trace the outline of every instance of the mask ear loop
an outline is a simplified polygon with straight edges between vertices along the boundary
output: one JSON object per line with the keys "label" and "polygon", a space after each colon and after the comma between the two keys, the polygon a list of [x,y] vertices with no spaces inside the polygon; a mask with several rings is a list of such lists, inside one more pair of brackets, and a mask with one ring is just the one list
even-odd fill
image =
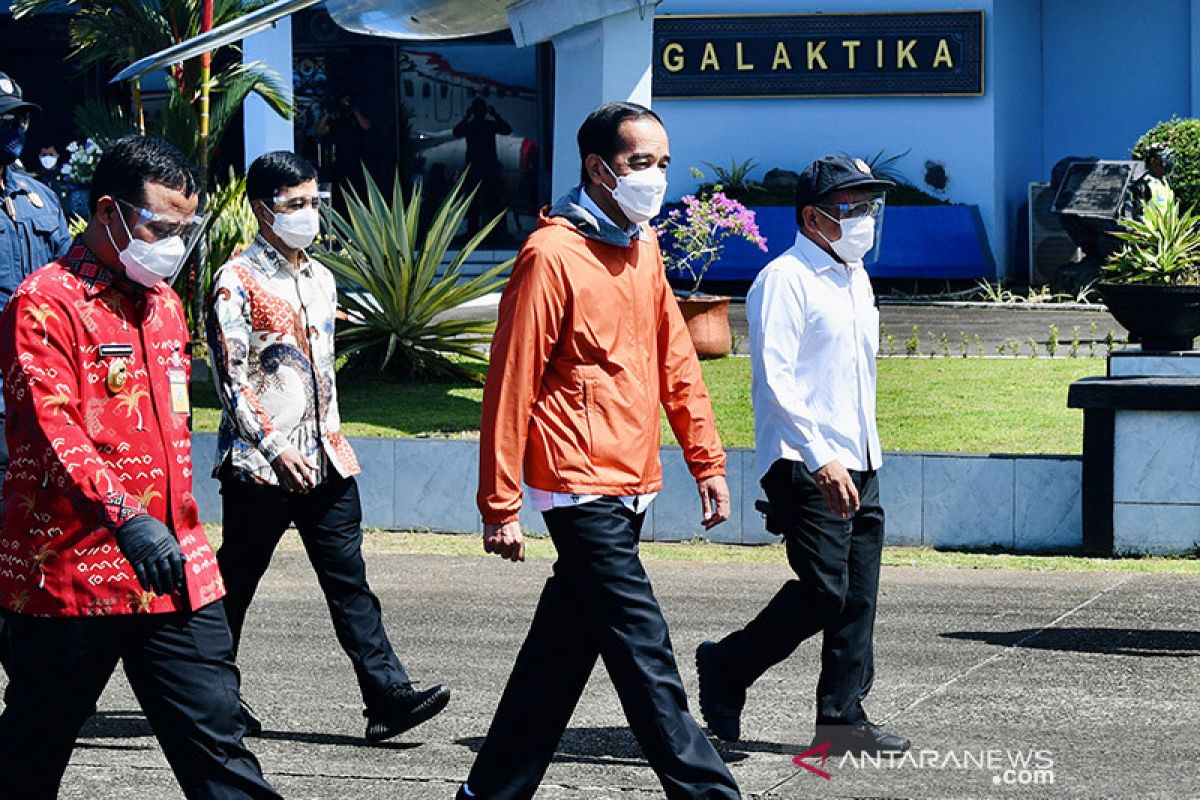
{"label": "mask ear loop", "polygon": [[132,232],[124,218],[118,201],[114,198],[111,198],[115,207],[117,216],[120,220],[129,240],[124,248],[118,248],[113,237],[109,226],[105,224],[105,231],[114,249],[118,254],[123,253],[133,239]]}
{"label": "mask ear loop", "polygon": [[605,159],[601,159],[601,162],[609,173],[614,179],[616,185],[612,188],[605,186],[604,188],[609,191],[611,195],[615,196],[620,184],[620,177],[612,169]]}
{"label": "mask ear loop", "polygon": [[[831,221],[836,223],[841,230],[841,220],[836,219],[818,205],[813,205],[813,208]],[[817,233],[824,239],[831,249],[834,247],[834,242],[828,239],[828,238],[818,227],[814,226]]]}

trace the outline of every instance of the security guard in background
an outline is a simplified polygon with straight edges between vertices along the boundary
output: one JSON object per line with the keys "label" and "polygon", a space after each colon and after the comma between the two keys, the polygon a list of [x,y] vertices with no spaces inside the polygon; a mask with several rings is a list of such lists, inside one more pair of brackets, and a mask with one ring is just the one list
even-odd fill
{"label": "security guard in background", "polygon": [[[64,255],[70,242],[67,224],[58,199],[50,189],[16,166],[24,146],[31,113],[42,109],[24,100],[19,86],[6,73],[0,72],[0,312],[6,306],[19,284],[36,269]],[[0,395],[0,498],[9,460],[4,433],[4,405]],[[0,665],[7,665],[7,649],[0,619]]]}
{"label": "security guard in background", "polygon": [[1144,161],[1147,172],[1139,184],[1140,192],[1134,191],[1142,202],[1163,206],[1174,200],[1175,195],[1168,183],[1168,177],[1173,169],[1175,160],[1174,151],[1165,143],[1153,143],[1147,149]]}

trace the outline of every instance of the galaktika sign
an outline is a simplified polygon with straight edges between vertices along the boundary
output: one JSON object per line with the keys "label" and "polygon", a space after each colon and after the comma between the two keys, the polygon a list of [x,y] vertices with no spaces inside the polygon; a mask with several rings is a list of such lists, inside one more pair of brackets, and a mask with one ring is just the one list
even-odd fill
{"label": "galaktika sign", "polygon": [[667,15],[654,18],[653,96],[664,98],[743,97],[926,96],[978,96],[984,93],[984,11],[768,15]]}

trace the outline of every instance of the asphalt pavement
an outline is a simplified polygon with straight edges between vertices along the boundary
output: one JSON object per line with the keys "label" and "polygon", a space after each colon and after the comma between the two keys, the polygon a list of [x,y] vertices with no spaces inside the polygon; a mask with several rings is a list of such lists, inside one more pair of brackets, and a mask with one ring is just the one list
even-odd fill
{"label": "asphalt pavement", "polygon": [[[810,744],[819,643],[811,640],[752,688],[743,722],[744,742],[719,748],[748,798],[1200,798],[1195,727],[1200,708],[1200,576],[899,567],[884,569],[876,636],[877,677],[866,707],[877,722],[913,738],[914,755],[892,763],[807,762],[830,777],[795,766],[792,759]],[[250,609],[241,654],[245,694],[265,722],[266,734],[250,742],[272,782],[289,798],[449,799],[470,767],[528,625],[550,560],[514,565],[492,558],[368,553],[371,583],[381,598],[391,638],[416,680],[447,682],[455,694],[443,715],[390,743],[368,747],[350,665],[337,646],[317,584],[293,534],[288,536]],[[692,708],[696,709],[695,646],[743,624],[789,576],[785,566],[655,561],[648,568],[669,622]],[[635,799],[663,796],[625,724],[615,692],[598,666],[537,798]],[[62,798],[176,798],[182,796],[123,678],[117,674],[83,733],[62,787]]]}

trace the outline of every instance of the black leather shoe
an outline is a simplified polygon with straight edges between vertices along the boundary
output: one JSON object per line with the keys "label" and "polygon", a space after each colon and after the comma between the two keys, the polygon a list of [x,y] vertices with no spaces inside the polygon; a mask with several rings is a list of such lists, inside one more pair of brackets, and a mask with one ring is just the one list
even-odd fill
{"label": "black leather shoe", "polygon": [[404,732],[432,718],[445,708],[450,698],[450,690],[440,684],[421,691],[414,690],[409,682],[392,687],[383,701],[363,712],[367,720],[365,736],[368,742],[379,742]]}
{"label": "black leather shoe", "polygon": [[245,728],[243,736],[248,737],[257,737],[262,736],[263,726],[251,707],[245,700],[239,697],[239,706]]}
{"label": "black leather shoe", "polygon": [[740,741],[740,716],[746,700],[745,689],[729,675],[719,657],[718,644],[706,640],[697,649],[695,658],[699,682],[699,696],[701,713],[712,735],[729,742]]}
{"label": "black leather shoe", "polygon": [[911,744],[909,739],[886,731],[870,722],[854,725],[817,725],[812,746],[818,747],[826,742],[830,743],[829,756],[842,755],[848,753],[880,754],[885,753],[902,753],[910,750]]}

